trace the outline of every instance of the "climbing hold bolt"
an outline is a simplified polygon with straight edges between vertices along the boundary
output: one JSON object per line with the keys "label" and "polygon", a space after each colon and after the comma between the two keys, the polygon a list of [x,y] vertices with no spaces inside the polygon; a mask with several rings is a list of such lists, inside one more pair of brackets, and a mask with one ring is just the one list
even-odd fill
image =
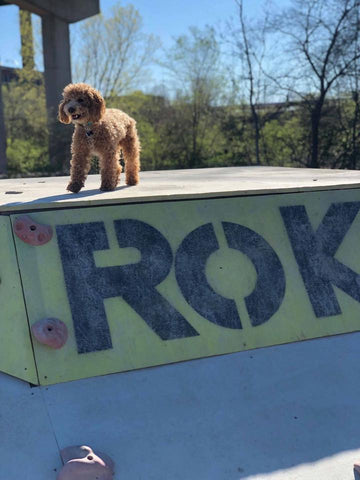
{"label": "climbing hold bolt", "polygon": [[53,235],[53,231],[51,226],[46,225],[42,225],[36,222],[26,215],[23,215],[16,218],[14,224],[14,231],[18,238],[19,238],[24,242],[34,246],[38,246],[43,245],[49,242]]}
{"label": "climbing hold bolt", "polygon": [[68,336],[68,332],[65,323],[58,319],[54,318],[46,318],[36,322],[31,326],[31,330],[33,335],[40,343],[48,346],[55,349],[59,349],[63,347],[67,340]]}
{"label": "climbing hold bolt", "polygon": [[105,454],[97,451],[96,454],[89,446],[72,446],[61,449],[61,455],[64,465],[57,477],[57,480],[113,480],[114,470],[114,464],[111,458]]}

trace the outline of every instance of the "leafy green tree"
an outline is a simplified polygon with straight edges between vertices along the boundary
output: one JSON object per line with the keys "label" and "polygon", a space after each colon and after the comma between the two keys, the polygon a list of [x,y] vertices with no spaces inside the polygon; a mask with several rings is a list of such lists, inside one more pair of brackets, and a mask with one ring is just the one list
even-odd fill
{"label": "leafy green tree", "polygon": [[141,160],[142,170],[153,170],[165,167],[163,162],[165,149],[166,150],[163,137],[164,126],[168,120],[168,114],[170,107],[169,102],[163,97],[144,93],[140,91],[136,91],[131,94],[118,97],[110,97],[107,101],[108,106],[114,108],[118,108],[126,112],[136,120],[141,144]]}
{"label": "leafy green tree", "polygon": [[298,113],[285,113],[279,118],[274,119],[266,123],[263,130],[263,147],[265,164],[273,166],[291,167],[298,167],[305,166],[305,160],[307,152],[307,131],[303,124],[301,117]]}
{"label": "leafy green tree", "polygon": [[190,27],[188,35],[183,35],[175,39],[174,45],[166,53],[163,65],[169,73],[169,81],[176,93],[172,103],[173,108],[170,116],[167,134],[169,139],[174,142],[176,164],[177,168],[191,168],[204,166],[209,158],[213,155],[219,140],[218,135],[217,106],[222,105],[225,99],[226,91],[226,78],[221,66],[221,54],[219,44],[214,29],[208,26],[203,31],[195,27]]}
{"label": "leafy green tree", "polygon": [[7,173],[7,166],[6,145],[6,130],[4,114],[4,110],[2,94],[2,73],[0,68],[0,174],[5,176]]}
{"label": "leafy green tree", "polygon": [[45,91],[41,74],[33,70],[27,69],[17,69],[18,79],[14,79],[10,83],[3,85],[2,89],[4,106],[4,112],[7,134],[7,142],[8,174],[13,174],[48,171],[49,167],[48,162],[48,134],[46,114]]}
{"label": "leafy green tree", "polygon": [[30,13],[20,9],[19,14],[21,37],[21,49],[23,68],[15,70],[15,78],[9,83],[2,85],[2,91],[7,138],[8,175],[35,172],[43,172],[48,170],[48,130],[46,120],[45,91],[42,74],[35,70],[32,26]]}

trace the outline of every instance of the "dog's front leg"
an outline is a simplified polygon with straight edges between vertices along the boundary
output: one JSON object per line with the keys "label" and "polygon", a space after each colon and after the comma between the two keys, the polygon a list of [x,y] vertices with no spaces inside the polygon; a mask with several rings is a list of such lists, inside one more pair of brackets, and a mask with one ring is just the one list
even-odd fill
{"label": "dog's front leg", "polygon": [[67,187],[67,190],[74,193],[78,193],[84,185],[91,165],[91,158],[90,151],[86,143],[81,141],[78,141],[76,131],[73,140],[72,149],[72,158],[70,163],[71,167],[70,172],[71,177],[70,182]]}
{"label": "dog's front leg", "polygon": [[71,178],[69,183],[67,187],[67,190],[74,193],[78,193],[84,185],[87,177],[88,172],[90,169],[91,164],[90,159],[90,155],[86,156],[82,154],[76,154],[72,156],[71,163],[71,168],[70,172]]}

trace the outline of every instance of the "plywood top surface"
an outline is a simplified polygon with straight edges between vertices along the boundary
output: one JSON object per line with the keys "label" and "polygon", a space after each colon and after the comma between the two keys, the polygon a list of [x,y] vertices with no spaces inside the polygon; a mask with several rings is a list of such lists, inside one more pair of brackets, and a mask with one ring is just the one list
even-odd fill
{"label": "plywood top surface", "polygon": [[66,191],[69,177],[24,178],[0,180],[0,212],[5,213],[9,212],[39,210],[59,208],[69,208],[157,201],[254,195],[354,188],[360,188],[360,171],[320,169],[310,169],[271,167],[226,167],[220,168],[185,170],[157,171],[142,172],[139,185],[131,187],[121,184],[114,192],[103,192],[99,191],[100,181],[99,175],[89,175],[84,188],[77,195]]}

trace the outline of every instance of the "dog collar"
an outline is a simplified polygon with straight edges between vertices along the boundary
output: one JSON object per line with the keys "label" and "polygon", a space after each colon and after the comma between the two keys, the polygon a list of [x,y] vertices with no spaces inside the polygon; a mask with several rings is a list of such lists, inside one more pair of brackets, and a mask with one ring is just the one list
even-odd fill
{"label": "dog collar", "polygon": [[87,122],[87,124],[85,125],[83,125],[83,127],[85,130],[86,136],[89,137],[93,135],[93,131],[91,129],[92,124],[93,126],[93,122]]}

